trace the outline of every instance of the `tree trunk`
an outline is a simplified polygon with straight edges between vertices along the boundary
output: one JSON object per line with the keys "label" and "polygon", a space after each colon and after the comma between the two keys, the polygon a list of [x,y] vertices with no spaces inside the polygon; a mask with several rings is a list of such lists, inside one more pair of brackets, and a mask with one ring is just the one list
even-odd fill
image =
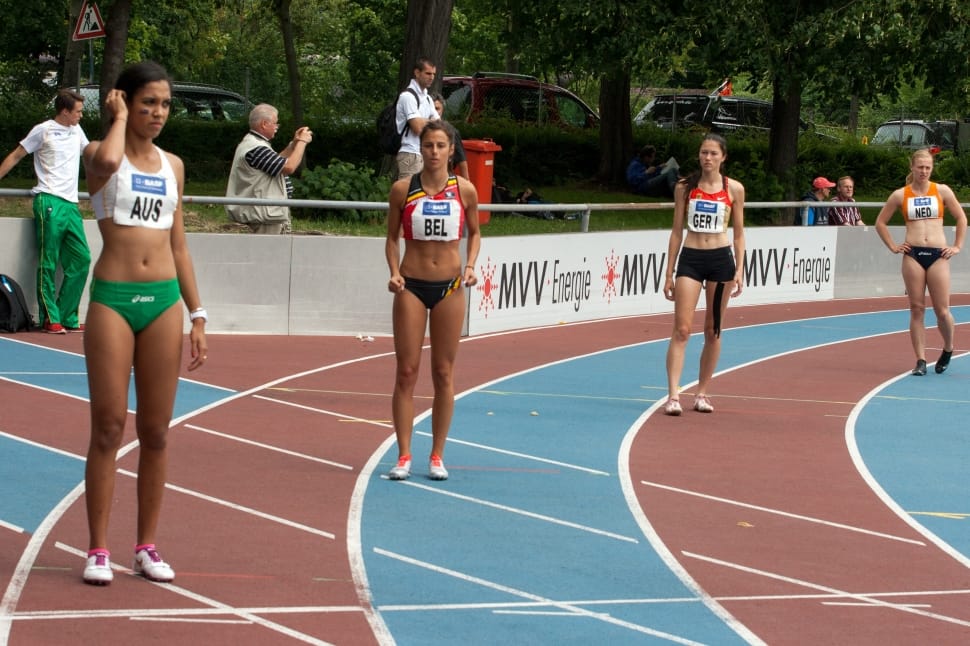
{"label": "tree trunk", "polygon": [[[800,79],[795,75],[791,75],[783,84],[777,76],[773,82],[773,100],[772,123],[769,144],[768,171],[776,176],[785,190],[785,199],[790,200],[796,199],[796,188],[792,184],[790,175],[797,162],[801,94],[800,89]],[[784,222],[789,224],[793,223],[798,209],[787,209]]]}
{"label": "tree trunk", "polygon": [[[106,38],[100,76],[100,94],[99,101],[102,106],[107,93],[114,85],[124,66],[125,51],[128,33],[132,0],[115,0],[101,10],[105,23]],[[102,111],[101,119],[102,127],[105,132],[110,124],[108,111]]]}
{"label": "tree trunk", "polygon": [[613,185],[624,185],[626,166],[632,155],[632,123],[629,98],[631,84],[630,73],[627,67],[605,72],[600,78],[600,91],[599,106],[601,119],[599,136],[600,160],[598,175],[600,180]]}
{"label": "tree trunk", "polygon": [[73,41],[73,33],[78,21],[84,0],[71,0],[70,7],[70,15],[67,33],[67,39],[63,64],[59,77],[59,87],[77,87],[80,82],[80,68],[85,48],[85,41]]}
{"label": "tree trunk", "polygon": [[849,133],[855,136],[858,128],[859,106],[859,94],[854,92],[850,99],[850,103],[847,128]]}
{"label": "tree trunk", "polygon": [[505,72],[516,74],[520,72],[519,60],[519,51],[517,46],[512,44],[514,42],[519,30],[519,12],[513,9],[510,2],[504,4],[503,10],[507,17],[506,24],[506,33],[503,39],[505,43],[504,51],[505,57]]}
{"label": "tree trunk", "polygon": [[300,75],[294,39],[290,8],[292,0],[276,0],[275,9],[280,25],[284,48],[290,91],[291,107],[295,126],[304,126]]}
{"label": "tree trunk", "polygon": [[413,77],[413,68],[417,59],[423,57],[429,59],[438,69],[439,74],[434,83],[432,90],[440,91],[441,82],[440,75],[443,70],[450,32],[453,0],[408,0],[408,7],[406,17],[406,31],[403,55],[398,77],[398,87],[403,90]]}

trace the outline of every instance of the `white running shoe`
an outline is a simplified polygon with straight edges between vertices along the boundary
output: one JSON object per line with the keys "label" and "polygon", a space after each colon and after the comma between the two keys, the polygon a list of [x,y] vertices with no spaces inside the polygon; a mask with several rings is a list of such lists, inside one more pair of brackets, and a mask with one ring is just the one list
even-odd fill
{"label": "white running shoe", "polygon": [[106,550],[99,550],[89,554],[86,561],[86,565],[83,572],[83,581],[88,584],[95,585],[107,585],[111,583],[113,579],[113,573],[110,562],[110,553]]}
{"label": "white running shoe", "polygon": [[664,406],[663,411],[665,415],[674,416],[680,416],[682,412],[682,408],[678,399],[668,399]]}
{"label": "white running shoe", "polygon": [[429,461],[429,477],[433,480],[444,480],[448,479],[448,472],[444,465],[441,457],[437,455],[432,455]]}
{"label": "white running shoe", "polygon": [[403,456],[398,459],[396,466],[391,469],[388,474],[388,478],[391,480],[405,480],[409,478],[411,466],[411,455]]}
{"label": "white running shoe", "polygon": [[154,545],[148,545],[137,551],[134,560],[133,570],[136,574],[140,574],[151,581],[160,582],[170,582],[174,580],[175,574],[171,566],[164,561],[157,552]]}
{"label": "white running shoe", "polygon": [[694,402],[694,410],[703,413],[714,413],[714,408],[708,396],[700,394],[696,396]]}

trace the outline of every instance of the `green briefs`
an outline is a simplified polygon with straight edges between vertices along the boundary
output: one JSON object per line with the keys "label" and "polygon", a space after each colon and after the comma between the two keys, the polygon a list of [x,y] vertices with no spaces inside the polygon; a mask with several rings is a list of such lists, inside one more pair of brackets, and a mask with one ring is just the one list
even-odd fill
{"label": "green briefs", "polygon": [[107,306],[122,316],[136,334],[144,329],[181,298],[180,288],[177,279],[154,282],[112,282],[93,278],[91,284],[90,300]]}

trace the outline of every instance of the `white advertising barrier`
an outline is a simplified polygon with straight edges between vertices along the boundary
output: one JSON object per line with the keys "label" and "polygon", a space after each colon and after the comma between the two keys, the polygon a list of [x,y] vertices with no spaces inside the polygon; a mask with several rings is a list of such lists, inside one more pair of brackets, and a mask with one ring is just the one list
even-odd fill
{"label": "white advertising barrier", "polygon": [[[632,231],[619,235],[615,232],[567,234],[544,236],[483,238],[476,270],[480,282],[470,290],[468,335],[474,335],[505,330],[613,317],[672,311],[673,304],[663,296],[664,277],[668,264],[668,231]],[[779,227],[746,230],[745,285],[737,304],[754,304],[833,299],[834,289],[837,227]]]}

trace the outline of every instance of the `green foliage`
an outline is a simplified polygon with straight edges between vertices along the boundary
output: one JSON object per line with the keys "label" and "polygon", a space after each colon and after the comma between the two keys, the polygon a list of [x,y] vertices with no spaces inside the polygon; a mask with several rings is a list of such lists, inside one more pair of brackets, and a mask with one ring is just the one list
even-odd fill
{"label": "green foliage", "polygon": [[[246,127],[238,123],[221,121],[199,121],[184,119],[168,121],[156,143],[164,149],[180,156],[184,162],[187,184],[194,179],[227,179],[234,154],[235,148],[246,132]],[[101,138],[97,130],[87,130],[90,139]]]}
{"label": "green foliage", "polygon": [[477,122],[460,124],[462,139],[489,139],[501,146],[502,150],[495,153],[494,176],[497,181],[509,186],[530,185],[552,185],[589,178],[595,174],[599,158],[598,134],[594,132],[564,129],[553,126],[529,126],[503,119],[483,118]]}
{"label": "green foliage", "polygon": [[[375,175],[372,170],[358,167],[348,162],[332,159],[329,166],[304,170],[299,178],[293,179],[295,199],[312,199],[336,201],[386,202],[391,182],[387,177]],[[383,217],[384,211],[379,210],[337,209],[294,209],[294,217],[311,219],[320,218],[340,219],[355,222],[372,221]]]}
{"label": "green foliage", "polygon": [[[942,152],[935,157],[933,180],[947,184],[956,190],[961,188],[970,187],[970,154],[955,155],[951,152]],[[908,169],[908,165],[903,168]]]}

